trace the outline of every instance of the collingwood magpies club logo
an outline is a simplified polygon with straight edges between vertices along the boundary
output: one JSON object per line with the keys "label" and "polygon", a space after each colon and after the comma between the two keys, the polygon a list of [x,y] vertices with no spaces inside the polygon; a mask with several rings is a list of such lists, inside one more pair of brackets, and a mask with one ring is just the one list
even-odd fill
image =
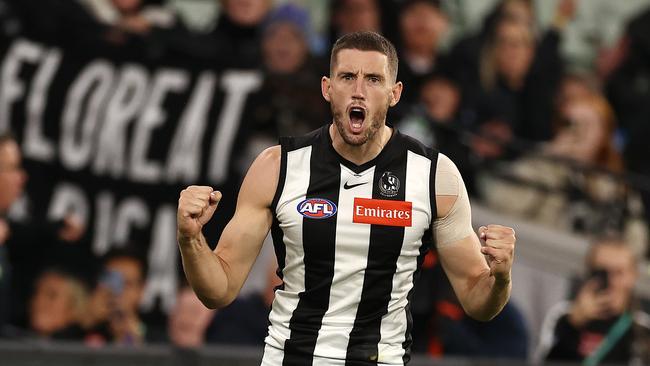
{"label": "collingwood magpies club logo", "polygon": [[392,197],[396,196],[399,190],[400,186],[400,182],[398,178],[393,174],[388,171],[383,173],[379,180],[379,185],[380,193],[384,196],[388,197]]}

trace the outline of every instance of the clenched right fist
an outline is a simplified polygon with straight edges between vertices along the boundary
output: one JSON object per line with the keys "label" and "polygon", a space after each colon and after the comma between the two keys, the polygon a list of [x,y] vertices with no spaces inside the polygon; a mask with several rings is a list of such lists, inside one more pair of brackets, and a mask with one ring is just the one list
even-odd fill
{"label": "clenched right fist", "polygon": [[177,225],[179,238],[189,238],[194,237],[200,234],[203,226],[209,221],[214,213],[221,198],[221,193],[208,186],[190,186],[183,190],[180,195],[177,216]]}

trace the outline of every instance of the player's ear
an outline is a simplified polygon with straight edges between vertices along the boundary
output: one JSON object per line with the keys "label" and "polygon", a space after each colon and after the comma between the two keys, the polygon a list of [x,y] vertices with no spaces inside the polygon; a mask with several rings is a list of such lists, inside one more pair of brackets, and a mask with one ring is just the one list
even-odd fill
{"label": "player's ear", "polygon": [[326,101],[330,102],[330,81],[329,77],[323,76],[321,80],[321,91],[323,96]]}
{"label": "player's ear", "polygon": [[399,102],[403,88],[403,84],[400,80],[393,85],[391,92],[391,97],[390,106],[392,107],[396,105]]}

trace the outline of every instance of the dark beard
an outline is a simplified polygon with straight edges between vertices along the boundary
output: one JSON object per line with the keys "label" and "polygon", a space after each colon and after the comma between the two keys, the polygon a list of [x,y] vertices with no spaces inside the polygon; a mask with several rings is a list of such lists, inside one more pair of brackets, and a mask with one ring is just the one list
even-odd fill
{"label": "dark beard", "polygon": [[[346,144],[354,146],[361,146],[373,138],[374,136],[384,123],[387,114],[388,106],[387,104],[383,110],[378,110],[376,114],[367,116],[370,120],[371,125],[366,131],[362,138],[353,138],[347,135],[343,121],[345,116],[344,112],[338,111],[330,104],[334,122],[339,134],[343,139]],[[366,124],[368,121],[364,121]]]}

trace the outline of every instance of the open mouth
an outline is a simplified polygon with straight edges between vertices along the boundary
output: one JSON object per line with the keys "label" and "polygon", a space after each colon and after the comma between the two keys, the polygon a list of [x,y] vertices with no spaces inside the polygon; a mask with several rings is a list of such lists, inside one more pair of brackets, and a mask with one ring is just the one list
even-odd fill
{"label": "open mouth", "polygon": [[361,132],[361,129],[363,125],[364,119],[365,121],[366,111],[361,107],[352,107],[349,111],[350,125],[353,133],[357,133]]}

